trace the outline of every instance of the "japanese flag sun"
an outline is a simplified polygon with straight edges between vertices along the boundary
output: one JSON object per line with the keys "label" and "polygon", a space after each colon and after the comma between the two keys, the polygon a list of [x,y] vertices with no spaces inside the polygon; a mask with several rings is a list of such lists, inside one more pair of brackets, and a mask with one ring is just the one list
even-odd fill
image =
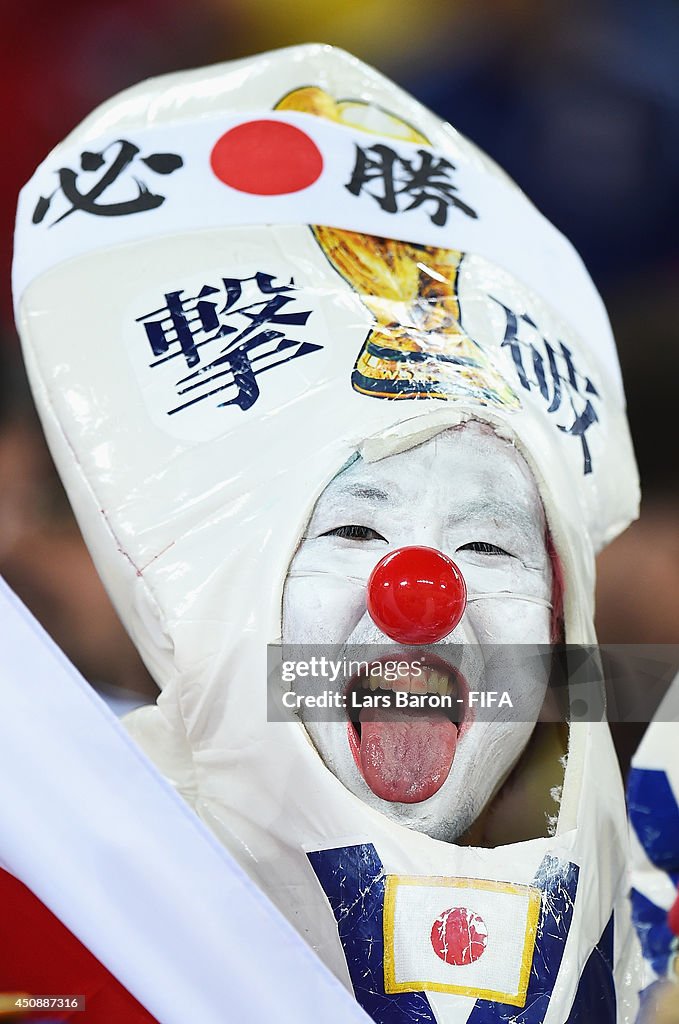
{"label": "japanese flag sun", "polygon": [[518,1006],[524,1006],[535,941],[541,896],[540,890],[531,886],[480,879],[389,875],[386,883],[384,921],[385,973],[385,991],[389,993],[430,990],[475,998],[490,999]]}

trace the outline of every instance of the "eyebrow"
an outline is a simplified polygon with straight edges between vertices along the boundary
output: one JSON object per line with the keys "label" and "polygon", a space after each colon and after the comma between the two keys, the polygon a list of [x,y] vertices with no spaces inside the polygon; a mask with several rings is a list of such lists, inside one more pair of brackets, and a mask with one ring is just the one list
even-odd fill
{"label": "eyebrow", "polygon": [[499,500],[478,499],[462,506],[454,513],[448,516],[448,524],[454,524],[468,520],[487,520],[491,517],[502,519],[518,521],[526,527],[534,526],[533,519],[527,510],[520,506],[507,502]]}
{"label": "eyebrow", "polygon": [[345,489],[345,494],[355,497],[368,500],[372,500],[384,503],[388,502],[392,496],[382,489],[371,485],[356,483],[358,484],[348,485]]}

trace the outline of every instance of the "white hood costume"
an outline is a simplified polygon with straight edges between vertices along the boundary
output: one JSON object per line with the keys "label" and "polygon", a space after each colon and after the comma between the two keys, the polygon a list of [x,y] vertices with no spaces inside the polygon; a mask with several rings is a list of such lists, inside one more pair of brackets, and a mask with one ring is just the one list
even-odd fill
{"label": "white hood costume", "polygon": [[[602,304],[575,252],[483,154],[388,80],[343,52],[312,44],[142,83],[99,108],[51,154],[21,194],[14,270],[17,319],[35,397],[50,446],[95,561],[121,617],[163,692],[156,705],[131,716],[129,732],[376,1022],[459,1024],[634,1021],[639,950],[630,930],[626,880],[627,832],[622,786],[607,724],[573,721],[555,834],[490,848],[444,843],[398,824],[359,800],[326,768],[301,725],[266,721],[267,645],[279,641],[285,577],[314,504],[326,485],[358,453],[367,464],[410,448],[456,424],[478,419],[514,444],[532,470],[563,571],[566,642],[593,644],[594,555],[637,515],[638,484],[615,348]],[[432,950],[432,925],[453,906],[482,917],[488,932],[483,956],[457,964]]]}

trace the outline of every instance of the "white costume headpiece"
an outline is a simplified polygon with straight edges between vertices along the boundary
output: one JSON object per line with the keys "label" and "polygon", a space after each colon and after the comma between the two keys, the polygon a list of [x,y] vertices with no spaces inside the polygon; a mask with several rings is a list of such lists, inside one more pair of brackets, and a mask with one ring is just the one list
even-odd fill
{"label": "white costume headpiece", "polygon": [[[455,847],[405,829],[364,806],[324,767],[300,726],[266,724],[266,645],[280,638],[282,584],[308,516],[324,486],[357,451],[369,462],[405,449],[452,425],[475,417],[515,443],[534,472],[564,574],[566,639],[592,644],[594,554],[637,515],[638,486],[616,353],[602,303],[574,250],[482,153],[390,82],[342,51],[313,44],[142,83],[99,108],[49,156],[22,193],[16,229],[15,305],[30,377],[51,448],[96,563],[124,622],[163,692],[157,705],[132,718],[131,731],[200,814],[377,1020],[512,1020],[562,1022],[594,945],[611,950],[617,980],[628,970],[625,911],[619,906],[624,818],[617,771],[606,725],[574,725],[556,836],[495,850]],[[416,937],[461,887],[498,926],[500,959],[486,956],[461,976]],[[348,881],[350,863],[361,892],[360,913]]]}

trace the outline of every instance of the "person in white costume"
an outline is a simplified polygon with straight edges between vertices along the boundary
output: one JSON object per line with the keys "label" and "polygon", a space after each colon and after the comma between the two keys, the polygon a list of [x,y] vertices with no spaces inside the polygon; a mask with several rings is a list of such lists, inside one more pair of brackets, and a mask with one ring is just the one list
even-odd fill
{"label": "person in white costume", "polygon": [[[22,193],[18,215],[14,285],[18,321],[32,386],[51,448],[99,571],[126,626],[163,692],[157,703],[128,719],[129,732],[376,1022],[569,1024],[635,1020],[640,959],[627,908],[627,836],[622,785],[606,723],[570,722],[564,763],[563,729],[475,722],[465,729],[434,721],[405,739],[402,777],[390,746],[401,726],[361,726],[382,753],[381,766],[370,768],[335,731],[266,721],[267,645],[279,642],[383,642],[386,638],[365,611],[365,579],[384,552],[412,544],[433,547],[458,561],[470,592],[466,613],[438,648],[461,641],[593,644],[594,554],[636,517],[638,485],[617,358],[602,303],[573,249],[481,152],[381,75],[339,50],[311,44],[140,84],[101,107],[51,154]],[[436,768],[420,774],[426,747]]]}

